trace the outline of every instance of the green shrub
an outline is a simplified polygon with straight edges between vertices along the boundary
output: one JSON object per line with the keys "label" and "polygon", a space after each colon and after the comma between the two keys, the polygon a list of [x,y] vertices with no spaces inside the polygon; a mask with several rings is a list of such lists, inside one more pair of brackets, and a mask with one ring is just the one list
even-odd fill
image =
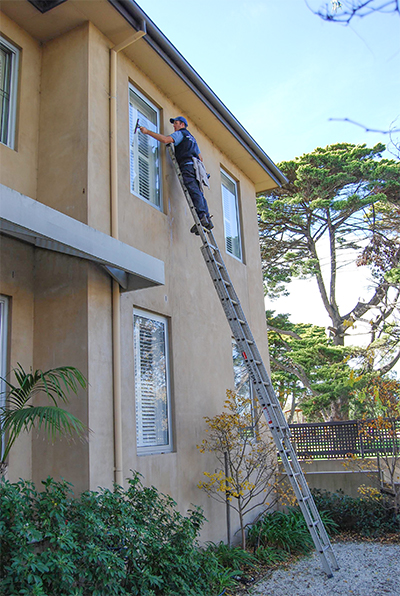
{"label": "green shrub", "polygon": [[265,565],[272,566],[284,561],[287,559],[289,553],[280,549],[280,548],[264,546],[259,546],[256,551],[255,556],[259,562]]}
{"label": "green shrub", "polygon": [[134,474],[126,491],[116,485],[113,490],[103,489],[98,492],[89,491],[82,494],[79,499],[72,498],[71,485],[66,482],[56,482],[50,478],[45,481],[43,492],[37,492],[32,482],[23,481],[13,484],[6,482],[0,482],[0,595],[18,594],[28,596],[117,596],[121,595],[154,596],[200,596],[218,593],[218,575],[223,570],[214,554],[198,547],[197,538],[205,517],[200,509],[194,508],[185,517],[176,511],[176,504],[171,498],[160,493],[154,487],[144,488],[138,474]]}
{"label": "green shrub", "polygon": [[246,566],[254,566],[256,562],[256,557],[249,552],[238,546],[230,546],[221,541],[217,544],[210,542],[207,543],[207,548],[208,552],[212,552],[217,558],[221,566],[233,570],[240,570],[241,567]]}
{"label": "green shrub", "polygon": [[313,489],[312,492],[316,505],[319,510],[327,513],[337,525],[339,531],[346,531],[351,530],[363,536],[377,537],[387,533],[400,532],[400,516],[395,514],[391,500],[382,495],[373,498],[361,497],[356,498],[346,495],[341,491],[331,493],[325,490]]}
{"label": "green shrub", "polygon": [[[301,511],[298,507],[292,507],[286,512],[281,512],[277,511],[266,514],[250,528],[248,535],[249,544],[253,545],[257,551],[260,546],[267,547],[277,548],[292,554],[308,553],[314,548],[314,544]],[[336,525],[329,515],[320,513],[323,522],[327,532],[331,532]]]}
{"label": "green shrub", "polygon": [[300,510],[292,508],[286,513],[276,511],[266,514],[250,528],[248,535],[249,544],[253,545],[256,549],[260,546],[267,547],[276,547],[281,549],[290,553],[306,553],[312,550],[313,546],[312,540]]}

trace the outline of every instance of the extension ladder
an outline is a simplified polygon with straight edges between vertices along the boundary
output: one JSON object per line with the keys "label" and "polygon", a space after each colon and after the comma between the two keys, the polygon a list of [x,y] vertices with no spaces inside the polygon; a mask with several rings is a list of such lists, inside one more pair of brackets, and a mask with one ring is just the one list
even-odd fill
{"label": "extension ladder", "polygon": [[200,223],[198,216],[188,191],[184,183],[172,146],[167,145],[174,166],[202,242],[201,250],[231,329],[234,338],[242,354],[250,376],[255,393],[261,406],[285,469],[310,532],[324,570],[328,577],[332,577],[332,570],[337,570],[339,567],[328,536],[306,481],[294,448],[290,440],[291,433],[268,374],[259,352],[247,321],[212,232],[204,229]]}

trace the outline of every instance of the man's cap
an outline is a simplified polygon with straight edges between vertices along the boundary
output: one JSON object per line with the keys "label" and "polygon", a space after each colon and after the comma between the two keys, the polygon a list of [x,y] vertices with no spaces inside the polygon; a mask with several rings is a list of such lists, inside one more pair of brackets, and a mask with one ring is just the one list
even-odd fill
{"label": "man's cap", "polygon": [[170,123],[174,123],[175,121],[179,121],[184,123],[186,127],[188,126],[188,122],[187,121],[184,117],[180,116],[179,116],[175,118],[170,118]]}

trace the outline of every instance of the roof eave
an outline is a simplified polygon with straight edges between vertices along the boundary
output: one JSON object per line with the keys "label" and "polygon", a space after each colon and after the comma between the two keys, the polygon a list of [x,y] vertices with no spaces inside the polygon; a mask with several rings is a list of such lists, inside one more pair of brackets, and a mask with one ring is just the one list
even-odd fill
{"label": "roof eave", "polygon": [[[107,0],[111,5],[124,17],[134,29],[147,31],[144,39],[160,57],[164,59],[174,70],[190,87],[197,96],[212,112],[251,156],[268,174],[278,187],[288,182],[285,176],[239,122],[212,90],[142,9],[134,0]],[[267,189],[257,188],[257,193]]]}

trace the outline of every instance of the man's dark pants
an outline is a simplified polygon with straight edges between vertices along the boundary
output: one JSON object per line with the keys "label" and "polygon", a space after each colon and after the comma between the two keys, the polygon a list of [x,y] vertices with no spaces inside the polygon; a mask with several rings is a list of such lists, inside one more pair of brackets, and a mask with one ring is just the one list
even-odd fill
{"label": "man's dark pants", "polygon": [[184,183],[189,193],[194,205],[199,218],[200,220],[204,217],[209,218],[209,214],[208,207],[206,200],[202,192],[198,181],[195,175],[194,166],[190,163],[179,166],[181,171]]}

